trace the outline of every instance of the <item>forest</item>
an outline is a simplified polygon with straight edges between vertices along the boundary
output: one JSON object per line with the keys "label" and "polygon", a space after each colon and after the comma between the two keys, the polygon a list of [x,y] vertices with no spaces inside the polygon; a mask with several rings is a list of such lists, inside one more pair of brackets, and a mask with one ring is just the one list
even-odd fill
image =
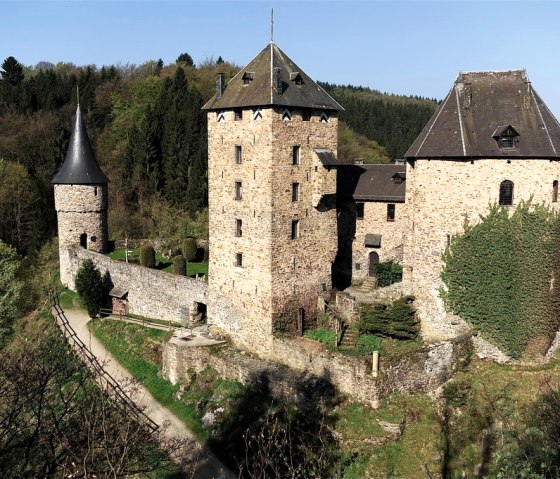
{"label": "forest", "polygon": [[[51,180],[64,160],[78,98],[99,164],[110,179],[109,231],[113,238],[159,237],[168,239],[207,236],[207,157],[206,118],[200,107],[213,95],[215,75],[223,72],[229,79],[239,71],[239,66],[221,59],[208,59],[196,66],[188,53],[181,53],[173,64],[165,65],[162,60],[150,60],[140,65],[78,66],[71,63],[40,62],[34,66],[24,66],[13,57],[6,58],[1,65],[0,94],[0,239],[24,255],[35,251],[56,234],[56,217]],[[387,162],[402,156],[438,105],[432,100],[383,94],[366,88],[322,83],[323,87],[345,107],[339,129],[339,160],[345,164],[361,157],[368,163]]]}

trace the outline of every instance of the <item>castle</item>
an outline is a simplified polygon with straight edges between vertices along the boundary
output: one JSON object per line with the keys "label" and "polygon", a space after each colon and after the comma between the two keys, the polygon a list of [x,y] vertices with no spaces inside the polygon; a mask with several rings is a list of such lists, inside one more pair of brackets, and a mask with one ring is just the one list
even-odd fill
{"label": "castle", "polygon": [[[273,331],[301,332],[329,299],[333,284],[339,288],[370,275],[375,262],[393,260],[404,264],[402,294],[415,294],[425,340],[452,338],[458,331],[458,320],[445,313],[438,292],[441,287],[442,254],[452,235],[461,232],[465,216],[475,221],[494,203],[514,207],[524,198],[557,206],[560,171],[560,125],[533,89],[524,71],[461,73],[450,92],[406,154],[404,162],[391,165],[336,165],[338,113],[343,108],[308,76],[272,41],[226,85],[223,75],[217,76],[215,96],[204,106],[208,121],[208,158],[210,250],[210,283],[186,282],[157,271],[143,283],[127,265],[115,266],[102,256],[93,256],[99,267],[110,271],[114,284],[127,292],[131,312],[167,319],[207,305],[208,321],[230,335],[235,343],[265,355],[273,348]],[[73,277],[88,248],[103,252],[107,245],[107,179],[96,164],[79,109],[66,160],[54,179],[59,228],[62,283],[73,288]],[[151,303],[142,293],[142,288],[153,289]]]}

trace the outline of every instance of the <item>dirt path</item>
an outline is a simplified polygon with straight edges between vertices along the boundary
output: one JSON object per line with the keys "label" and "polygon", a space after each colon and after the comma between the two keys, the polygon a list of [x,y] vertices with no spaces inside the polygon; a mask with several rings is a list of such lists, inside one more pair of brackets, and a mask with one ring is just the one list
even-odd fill
{"label": "dirt path", "polygon": [[[235,477],[204,445],[200,443],[194,434],[185,426],[183,422],[167,409],[157,402],[153,397],[143,386],[139,385],[139,390],[134,402],[147,409],[147,415],[156,423],[161,426],[166,420],[169,425],[165,432],[168,437],[187,437],[193,441],[200,452],[196,469],[193,477],[203,479],[231,478]],[[131,374],[116,361],[112,355],[108,352],[100,341],[92,335],[87,326],[89,319],[86,313],[79,310],[68,309],[64,311],[65,315],[76,334],[104,366],[107,371],[119,382],[125,382],[132,379]]]}

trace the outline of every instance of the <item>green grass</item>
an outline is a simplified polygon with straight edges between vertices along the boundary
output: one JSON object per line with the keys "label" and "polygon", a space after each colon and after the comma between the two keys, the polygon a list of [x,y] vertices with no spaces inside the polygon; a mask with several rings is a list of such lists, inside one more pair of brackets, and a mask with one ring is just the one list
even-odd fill
{"label": "green grass", "polygon": [[336,334],[335,332],[327,329],[318,329],[316,330],[309,330],[304,333],[304,337],[320,342],[330,347],[334,347],[335,344]]}
{"label": "green grass", "polygon": [[165,338],[168,332],[146,328],[138,325],[107,320],[95,320],[88,323],[93,333],[117,360],[122,365],[143,385],[147,388],[157,401],[176,415],[202,440],[208,440],[208,433],[202,426],[193,407],[176,398],[179,387],[161,377],[161,367],[158,363],[161,359],[161,350],[157,351],[157,347]]}
{"label": "green grass", "polygon": [[[208,278],[208,263],[204,262],[187,262],[187,276],[193,277],[197,274],[202,273]],[[156,260],[156,269],[171,273],[172,271],[172,258],[170,259],[164,258],[160,253],[156,252],[155,256]],[[125,261],[125,249],[119,249],[107,254],[112,259],[120,261]],[[139,248],[128,250],[130,251],[128,258],[130,262],[139,263]]]}

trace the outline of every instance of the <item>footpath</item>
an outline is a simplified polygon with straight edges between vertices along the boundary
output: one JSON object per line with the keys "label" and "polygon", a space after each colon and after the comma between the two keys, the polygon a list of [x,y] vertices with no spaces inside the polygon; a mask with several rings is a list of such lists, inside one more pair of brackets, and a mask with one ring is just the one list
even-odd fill
{"label": "footpath", "polygon": [[[192,456],[196,461],[193,474],[193,478],[208,479],[234,478],[235,477],[207,447],[201,443],[195,435],[186,427],[184,423],[166,408],[161,405],[142,385],[138,385],[138,391],[134,398],[135,402],[141,407],[146,409],[146,415],[160,427],[166,423],[165,435],[169,438],[179,437],[188,439],[194,450]],[[107,372],[119,383],[125,383],[134,379],[130,373],[118,363],[114,357],[107,351],[103,344],[92,335],[87,326],[89,318],[84,311],[69,309],[63,312],[70,325],[74,330],[77,336],[97,358]]]}

